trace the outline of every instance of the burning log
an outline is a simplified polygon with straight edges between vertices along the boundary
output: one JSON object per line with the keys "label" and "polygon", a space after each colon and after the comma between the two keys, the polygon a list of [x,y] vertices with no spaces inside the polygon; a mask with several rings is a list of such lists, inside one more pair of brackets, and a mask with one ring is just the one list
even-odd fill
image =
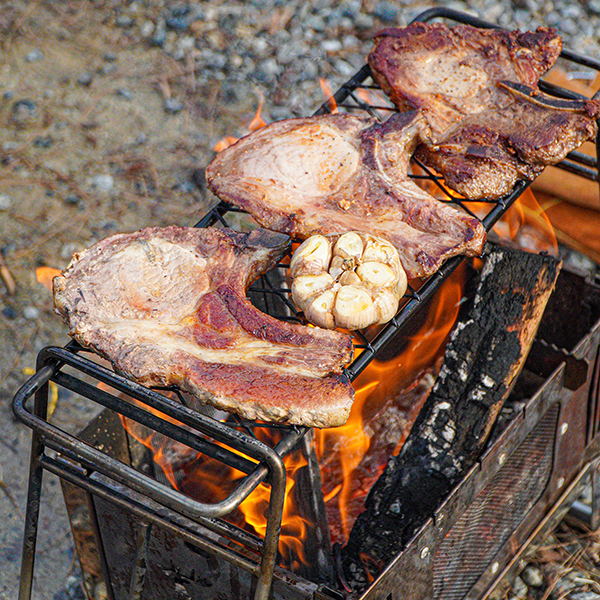
{"label": "burning log", "polygon": [[346,578],[354,589],[361,589],[405,546],[419,527],[429,518],[458,481],[462,479],[481,454],[497,417],[524,363],[560,268],[560,262],[548,255],[532,254],[519,250],[494,247],[487,257],[475,297],[466,314],[456,326],[447,347],[441,372],[399,455],[390,459],[382,475],[371,490],[366,501],[366,509],[358,518],[343,551],[343,561]]}

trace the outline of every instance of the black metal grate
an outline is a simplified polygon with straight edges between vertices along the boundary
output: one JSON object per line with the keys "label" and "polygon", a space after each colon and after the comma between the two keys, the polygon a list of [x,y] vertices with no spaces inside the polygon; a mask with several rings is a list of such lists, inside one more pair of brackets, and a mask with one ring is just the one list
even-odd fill
{"label": "black metal grate", "polygon": [[[384,327],[354,332],[354,345],[358,351],[355,360],[346,368],[351,380],[355,379],[390,341],[396,337],[421,307],[434,295],[444,281],[465,258],[458,256],[448,259],[437,272],[428,278],[409,287],[397,315]],[[353,114],[367,114],[381,121],[387,120],[397,109],[385,95],[372,77],[369,65],[365,65],[327,101],[316,111],[316,115],[331,113],[333,106],[341,111]],[[414,172],[408,176],[418,181],[427,181],[436,191],[435,195],[440,201],[459,206],[473,216],[472,206],[477,203],[479,216],[486,231],[490,230],[529,186],[531,182],[519,181],[511,192],[500,199],[469,201],[453,193],[443,183],[443,179],[419,161],[413,158]],[[262,306],[270,307],[269,314],[288,321],[303,322],[302,314],[297,311],[290,298],[289,277],[286,266],[281,263],[274,272],[260,278],[251,288],[250,297],[253,302],[263,302]],[[572,151],[557,167],[594,181],[599,179],[598,160],[578,151]],[[437,17],[484,28],[499,28],[493,24],[451,9],[435,8],[421,14],[414,21],[429,21]],[[218,225],[235,228],[231,216],[244,211],[222,201],[207,213],[196,227],[206,227]],[[567,62],[600,72],[600,61],[577,55],[567,50],[563,50],[560,57]],[[546,93],[560,98],[581,99],[586,97],[540,80],[540,88]],[[600,142],[600,137],[597,143],[597,155]],[[600,89],[594,97],[600,96]]]}

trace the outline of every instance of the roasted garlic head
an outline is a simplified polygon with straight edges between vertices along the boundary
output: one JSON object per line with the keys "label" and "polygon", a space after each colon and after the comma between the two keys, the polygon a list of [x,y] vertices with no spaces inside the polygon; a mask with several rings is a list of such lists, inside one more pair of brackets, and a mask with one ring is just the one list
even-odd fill
{"label": "roasted garlic head", "polygon": [[365,328],[370,325],[386,323],[396,315],[400,299],[407,289],[407,278],[396,249],[387,241],[369,234],[358,232],[348,232],[331,236],[313,235],[299,246],[291,259],[292,297],[297,307],[303,311],[308,321],[315,325],[330,329],[337,327],[352,330]]}

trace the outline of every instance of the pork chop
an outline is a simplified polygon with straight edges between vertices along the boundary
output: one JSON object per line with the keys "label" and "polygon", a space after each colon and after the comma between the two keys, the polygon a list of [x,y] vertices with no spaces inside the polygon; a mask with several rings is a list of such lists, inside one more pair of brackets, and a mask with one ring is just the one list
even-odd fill
{"label": "pork chop", "polygon": [[383,30],[377,36],[368,60],[373,77],[401,110],[421,109],[431,128],[431,136],[418,147],[415,156],[442,174],[448,186],[470,199],[497,198],[509,193],[519,179],[533,180],[546,165],[557,163],[586,140],[594,138],[597,132],[595,120],[600,113],[600,102],[589,100],[560,100],[538,90],[538,79],[557,61],[563,42],[553,29],[540,27],[534,32],[512,32],[461,25],[450,28],[440,23],[414,23],[406,27]]}
{"label": "pork chop", "polygon": [[63,274],[54,279],[55,308],[69,326],[71,335],[78,341],[111,361],[118,372],[146,386],[176,386],[196,396],[200,401],[251,419],[320,427],[338,426],[346,421],[353,398],[352,386],[341,368],[352,359],[351,337],[344,333],[282,322],[259,311],[246,297],[246,290],[255,278],[272,268],[287,250],[290,242],[287,236],[264,230],[243,234],[229,230],[168,227],[146,229],[135,233],[115,235],[100,242],[75,257]]}
{"label": "pork chop", "polygon": [[485,230],[478,220],[455,207],[437,200],[421,189],[408,177],[409,161],[416,145],[429,131],[424,119],[417,111],[393,116],[383,125],[369,117],[340,114],[294,119],[276,122],[250,134],[217,155],[205,171],[208,185],[217,196],[248,211],[262,226],[303,239],[315,234],[330,234],[361,231],[389,240],[398,250],[401,262],[409,278],[426,276],[436,271],[445,259],[458,254],[479,255],[485,242]]}

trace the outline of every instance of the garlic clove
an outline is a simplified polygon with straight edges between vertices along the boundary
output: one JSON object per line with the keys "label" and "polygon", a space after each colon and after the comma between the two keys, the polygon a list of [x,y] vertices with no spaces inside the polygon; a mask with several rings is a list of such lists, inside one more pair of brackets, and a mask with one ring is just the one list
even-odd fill
{"label": "garlic clove", "polygon": [[339,237],[334,247],[333,251],[334,255],[340,256],[346,259],[354,259],[358,260],[361,256],[363,252],[364,246],[362,239],[356,232],[347,232]]}
{"label": "garlic clove", "polygon": [[332,251],[330,242],[325,236],[319,235],[313,235],[306,240],[297,248],[292,257],[290,264],[290,269],[292,277],[296,277],[297,275],[316,274],[328,270]]}
{"label": "garlic clove", "polygon": [[356,273],[360,280],[371,287],[388,286],[393,286],[397,278],[391,267],[380,262],[367,262],[362,264],[356,269]]}
{"label": "garlic clove", "polygon": [[334,279],[327,272],[316,275],[302,275],[295,278],[292,283],[292,297],[295,303],[301,308],[304,301],[320,291],[329,287],[334,283]]}
{"label": "garlic clove", "polygon": [[360,285],[361,281],[360,277],[359,277],[355,271],[344,271],[339,278],[338,281],[341,285]]}
{"label": "garlic clove", "polygon": [[339,256],[333,256],[330,267],[329,268],[329,272],[332,277],[337,280],[345,270],[345,259]]}
{"label": "garlic clove", "polygon": [[333,312],[333,308],[336,300],[336,292],[332,289],[328,289],[311,301],[309,301],[304,309],[304,313],[308,321],[313,324],[328,329],[334,329],[336,325]]}
{"label": "garlic clove", "polygon": [[372,262],[370,261],[385,263],[391,263],[394,259],[399,260],[397,249],[383,240],[370,238],[366,243],[364,251],[362,255],[362,262]]}
{"label": "garlic clove", "polygon": [[378,324],[383,324],[388,322],[395,316],[398,311],[400,296],[389,290],[385,289],[377,290],[375,301],[375,303],[379,312],[379,319],[375,322]]}
{"label": "garlic clove", "polygon": [[363,287],[352,285],[348,285],[340,288],[336,297],[333,312],[337,326],[351,330],[360,329],[364,328],[378,320],[378,313],[377,308],[370,294]]}

